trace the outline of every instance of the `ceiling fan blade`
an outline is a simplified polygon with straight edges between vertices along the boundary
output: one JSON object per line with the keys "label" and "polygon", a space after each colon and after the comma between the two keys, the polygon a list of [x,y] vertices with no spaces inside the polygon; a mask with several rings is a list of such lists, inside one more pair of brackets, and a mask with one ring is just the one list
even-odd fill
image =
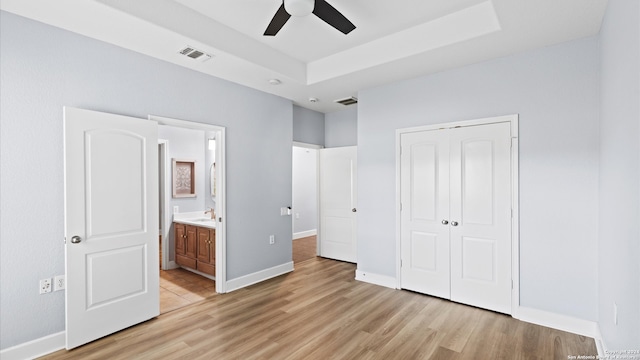
{"label": "ceiling fan blade", "polygon": [[283,3],[277,11],[264,33],[265,36],[272,36],[276,35],[285,24],[291,16],[291,15],[286,12],[285,8]]}
{"label": "ceiling fan blade", "polygon": [[324,0],[315,0],[315,7],[312,14],[314,14],[325,22],[332,26],[346,35],[357,27],[348,20],[348,19],[332,6]]}

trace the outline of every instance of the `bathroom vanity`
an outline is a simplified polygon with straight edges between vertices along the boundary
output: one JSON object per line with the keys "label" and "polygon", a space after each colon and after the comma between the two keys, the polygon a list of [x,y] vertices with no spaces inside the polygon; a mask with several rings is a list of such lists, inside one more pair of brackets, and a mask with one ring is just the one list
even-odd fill
{"label": "bathroom vanity", "polygon": [[175,249],[175,263],[189,270],[194,270],[204,276],[214,279],[215,275],[215,221],[208,219],[174,219]]}

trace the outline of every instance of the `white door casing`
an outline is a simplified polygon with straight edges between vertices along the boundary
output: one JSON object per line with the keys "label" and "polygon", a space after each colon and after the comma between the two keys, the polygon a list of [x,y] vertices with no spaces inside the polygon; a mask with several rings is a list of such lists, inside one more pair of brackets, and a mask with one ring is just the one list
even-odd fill
{"label": "white door casing", "polygon": [[511,126],[510,121],[492,124],[472,124],[466,127],[452,126],[448,128],[408,131],[398,134],[401,147],[399,172],[401,209],[399,216],[401,264],[399,274],[401,287],[504,313],[511,313],[512,244],[511,211],[512,202],[511,153]]}
{"label": "white door casing", "polygon": [[158,211],[157,124],[153,121],[66,107],[64,111],[65,175],[65,246],[66,288],[66,349],[73,348],[159,315]]}
{"label": "white door casing", "polygon": [[320,256],[333,259],[355,263],[357,259],[356,223],[357,207],[357,146],[322,149],[320,151],[320,227],[319,236]]}

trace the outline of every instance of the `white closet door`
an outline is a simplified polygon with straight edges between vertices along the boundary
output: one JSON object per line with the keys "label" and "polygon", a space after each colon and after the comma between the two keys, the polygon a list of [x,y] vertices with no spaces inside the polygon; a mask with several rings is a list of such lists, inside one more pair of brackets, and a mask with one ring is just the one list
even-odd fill
{"label": "white closet door", "polygon": [[401,157],[401,201],[402,205],[401,220],[401,284],[402,288],[450,299],[449,226],[442,223],[447,221],[449,213],[449,148],[448,131],[435,130],[402,134],[401,139],[402,152]]}
{"label": "white closet door", "polygon": [[491,124],[401,134],[400,184],[401,188],[401,287],[407,289],[487,309],[511,314],[511,139],[509,123]]}
{"label": "white closet door", "polygon": [[499,123],[489,125],[465,127],[453,129],[450,136],[451,164],[450,212],[451,236],[451,300],[505,313],[511,313],[511,184],[510,123]]}

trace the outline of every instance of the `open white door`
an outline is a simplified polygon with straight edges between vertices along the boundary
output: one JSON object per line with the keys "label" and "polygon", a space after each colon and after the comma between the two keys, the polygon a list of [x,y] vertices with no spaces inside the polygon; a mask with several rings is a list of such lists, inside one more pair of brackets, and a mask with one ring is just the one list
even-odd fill
{"label": "open white door", "polygon": [[71,349],[159,315],[158,213],[157,124],[152,121],[67,107],[64,109],[65,177],[66,332],[66,348]]}
{"label": "open white door", "polygon": [[329,148],[320,150],[320,231],[319,236],[320,256],[333,259],[356,263],[356,233],[357,169],[356,165],[357,147],[351,146],[349,147]]}

